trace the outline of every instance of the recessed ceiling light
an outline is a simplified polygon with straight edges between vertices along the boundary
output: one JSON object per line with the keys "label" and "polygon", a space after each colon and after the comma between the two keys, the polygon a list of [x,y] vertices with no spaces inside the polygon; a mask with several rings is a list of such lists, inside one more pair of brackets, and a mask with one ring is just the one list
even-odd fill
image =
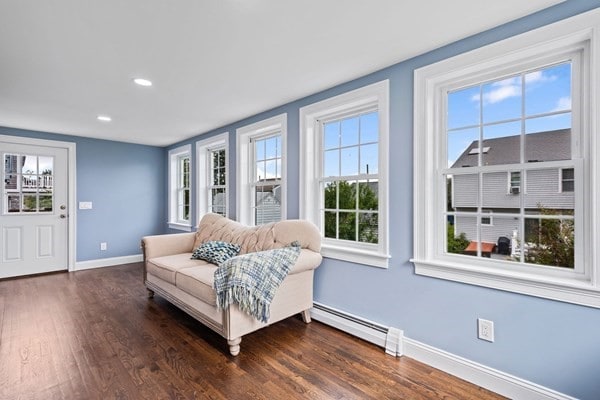
{"label": "recessed ceiling light", "polygon": [[141,86],[152,86],[152,82],[149,80],[141,78],[136,78],[132,80],[135,81],[133,82]]}
{"label": "recessed ceiling light", "polygon": [[97,119],[104,122],[108,122],[112,121],[112,118],[110,116],[104,115],[99,115],[98,114]]}

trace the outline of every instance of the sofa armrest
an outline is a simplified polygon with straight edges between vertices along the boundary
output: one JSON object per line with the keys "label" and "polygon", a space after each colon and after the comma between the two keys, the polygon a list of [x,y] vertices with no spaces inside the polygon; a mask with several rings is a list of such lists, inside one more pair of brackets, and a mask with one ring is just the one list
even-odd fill
{"label": "sofa armrest", "polygon": [[298,258],[295,264],[291,268],[289,272],[289,276],[295,274],[309,270],[315,269],[321,264],[322,258],[321,254],[308,249],[302,249]]}
{"label": "sofa armrest", "polygon": [[193,252],[193,246],[195,238],[195,232],[188,233],[183,233],[159,235],[147,236],[142,238],[142,247],[144,255],[144,260],[165,256],[189,252]]}

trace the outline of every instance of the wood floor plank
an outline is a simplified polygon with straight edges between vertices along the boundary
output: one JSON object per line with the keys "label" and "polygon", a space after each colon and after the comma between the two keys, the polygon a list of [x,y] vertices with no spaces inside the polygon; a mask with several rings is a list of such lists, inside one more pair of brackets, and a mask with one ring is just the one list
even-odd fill
{"label": "wood floor plank", "polygon": [[254,399],[258,400],[289,399],[464,399],[491,400],[503,397],[406,357],[396,358],[386,355],[382,349],[315,321],[307,325],[298,317],[293,317],[243,337],[241,355],[232,358],[225,340],[159,296],[148,300],[142,281],[142,264],[137,263],[101,269],[0,280],[0,399],[210,399],[221,400]]}

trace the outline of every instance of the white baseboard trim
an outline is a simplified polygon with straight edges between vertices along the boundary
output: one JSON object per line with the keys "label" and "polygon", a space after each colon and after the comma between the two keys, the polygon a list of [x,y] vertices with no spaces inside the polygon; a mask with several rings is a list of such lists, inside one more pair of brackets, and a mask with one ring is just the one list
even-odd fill
{"label": "white baseboard trim", "polygon": [[75,265],[74,271],[77,271],[90,269],[104,267],[119,265],[138,262],[143,262],[143,254],[139,254],[135,255],[107,258],[76,262]]}
{"label": "white baseboard trim", "polygon": [[404,337],[404,355],[477,385],[507,397],[516,399],[541,400],[577,400],[572,397],[542,386],[503,372],[433,347],[409,338]]}
{"label": "white baseboard trim", "polygon": [[[400,342],[398,355],[404,355],[477,385],[509,398],[533,400],[577,400],[572,397],[542,386],[450,353],[436,348],[407,337],[403,336]],[[335,315],[322,308],[313,308],[310,313],[314,319],[325,324],[332,326],[345,332],[382,347],[386,348],[386,333],[381,331],[381,327],[374,329],[354,321],[362,318],[348,314],[349,319],[339,315],[344,311],[335,310]],[[330,308],[319,304],[319,307]]]}
{"label": "white baseboard trim", "polygon": [[[316,320],[336,328],[342,331],[357,337],[381,347],[385,348],[386,344],[386,333],[352,321],[350,319],[341,317],[335,314],[322,309],[312,308],[311,311],[311,317]],[[358,317],[347,314],[339,310],[334,310],[338,313],[343,313],[349,316],[353,319],[358,319]]]}

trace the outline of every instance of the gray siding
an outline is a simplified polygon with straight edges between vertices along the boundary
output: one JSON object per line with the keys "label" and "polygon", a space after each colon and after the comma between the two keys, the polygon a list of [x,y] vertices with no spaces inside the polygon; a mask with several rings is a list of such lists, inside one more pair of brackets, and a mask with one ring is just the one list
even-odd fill
{"label": "gray siding", "polygon": [[455,175],[453,178],[453,207],[457,208],[466,207],[472,208],[478,206],[478,199],[479,179],[477,174],[470,174],[468,175]]}
{"label": "gray siding", "polygon": [[[492,225],[481,225],[481,239],[485,242],[497,243],[499,237],[504,236],[510,239],[513,235],[513,231],[518,229],[519,222],[517,218],[506,218],[492,217]],[[477,239],[476,222],[476,218],[474,217],[457,216],[455,219],[455,234],[458,235],[464,232],[468,240],[472,241]]]}
{"label": "gray siding", "polygon": [[560,185],[560,173],[559,169],[541,169],[527,171],[526,176],[525,208],[537,208],[539,204],[545,208],[560,209],[574,209],[574,192],[559,193]]}
{"label": "gray siding", "polygon": [[[524,196],[525,208],[538,208],[538,205],[552,209],[574,209],[574,192],[559,192],[560,186],[560,172],[559,168],[526,171],[525,177],[521,176],[521,191],[517,194],[509,193],[509,173],[502,171],[483,174],[482,190],[483,200],[482,208],[492,211],[503,209],[520,207],[521,197]],[[454,175],[453,180],[453,207],[458,209],[465,208],[474,208],[478,206],[478,189],[479,181],[477,173],[467,175]]]}
{"label": "gray siding", "polygon": [[520,208],[520,194],[515,194],[509,193],[509,173],[502,171],[500,172],[487,173],[483,174],[483,202],[482,207],[486,209],[507,208]]}
{"label": "gray siding", "polygon": [[476,218],[474,217],[457,216],[455,219],[455,226],[454,231],[456,236],[460,235],[461,233],[465,233],[467,239],[472,240],[476,240],[477,236],[476,225]]}

